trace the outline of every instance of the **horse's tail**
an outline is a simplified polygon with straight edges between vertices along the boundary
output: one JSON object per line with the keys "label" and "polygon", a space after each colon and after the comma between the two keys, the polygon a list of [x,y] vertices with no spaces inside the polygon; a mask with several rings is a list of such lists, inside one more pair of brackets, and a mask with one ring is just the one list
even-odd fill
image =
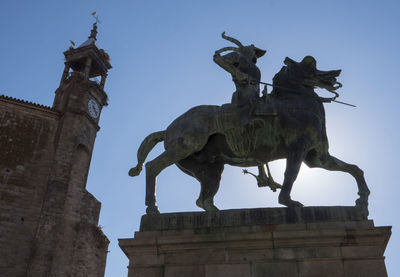
{"label": "horse's tail", "polygon": [[137,154],[137,158],[138,162],[136,166],[136,167],[130,169],[128,174],[133,177],[139,175],[142,170],[144,162],[147,157],[147,156],[152,149],[153,149],[156,144],[164,140],[165,131],[158,131],[160,132],[155,132],[149,135],[144,139],[139,148]]}

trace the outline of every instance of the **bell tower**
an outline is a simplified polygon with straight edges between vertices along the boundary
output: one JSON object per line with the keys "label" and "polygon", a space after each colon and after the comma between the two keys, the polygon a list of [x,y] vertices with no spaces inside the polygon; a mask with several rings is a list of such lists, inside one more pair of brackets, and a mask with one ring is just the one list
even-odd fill
{"label": "bell tower", "polygon": [[[107,95],[104,90],[108,70],[111,68],[110,59],[109,55],[103,49],[99,49],[96,44],[97,38],[97,20],[93,25],[90,35],[86,41],[76,48],[73,47],[74,43],[71,41],[72,46],[68,50],[64,52],[65,60],[65,67],[61,79],[59,89],[56,90],[56,96],[53,104],[53,108],[61,112],[69,111],[82,112],[86,112],[89,117],[97,123],[99,118],[102,107],[107,105]],[[76,86],[76,82],[88,90],[84,91],[70,89]]]}
{"label": "bell tower", "polygon": [[[109,241],[98,226],[101,203],[85,189],[96,135],[100,128],[98,124],[103,107],[107,105],[107,95],[104,89],[108,71],[111,67],[109,55],[102,49],[98,48],[96,44],[97,36],[97,18],[87,40],[74,49],[75,44],[71,41],[72,46],[64,52],[65,60],[65,65],[59,86],[56,90],[52,110],[58,115],[58,123],[55,131],[53,143],[53,158],[40,220],[35,237],[35,245],[27,276],[88,276],[99,277],[104,275],[105,261]],[[42,257],[51,257],[46,260]]]}

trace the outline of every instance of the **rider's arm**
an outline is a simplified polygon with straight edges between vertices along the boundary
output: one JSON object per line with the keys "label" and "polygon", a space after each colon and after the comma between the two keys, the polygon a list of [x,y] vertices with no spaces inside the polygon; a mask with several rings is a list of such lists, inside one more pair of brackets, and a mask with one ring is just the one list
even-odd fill
{"label": "rider's arm", "polygon": [[231,74],[234,78],[240,82],[247,82],[249,77],[248,76],[248,75],[242,72],[235,66],[234,67],[235,62],[239,63],[239,55],[235,52],[228,54],[230,59],[231,59],[230,63],[227,63],[224,58],[221,57],[219,53],[216,52],[213,57],[214,62]]}
{"label": "rider's arm", "polygon": [[[213,57],[214,62],[227,71],[232,74],[234,74],[235,70],[235,68],[233,65],[234,62],[232,62],[232,64],[226,62],[223,57],[221,57],[219,53],[216,52]],[[237,54],[235,53],[231,53],[230,56],[231,60],[235,60],[238,59]]]}

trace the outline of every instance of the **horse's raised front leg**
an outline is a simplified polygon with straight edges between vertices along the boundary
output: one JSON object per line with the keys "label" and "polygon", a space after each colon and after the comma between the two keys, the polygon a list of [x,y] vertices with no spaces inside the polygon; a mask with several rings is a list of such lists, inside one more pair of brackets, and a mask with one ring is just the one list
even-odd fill
{"label": "horse's raised front leg", "polygon": [[292,151],[287,158],[285,174],[284,175],[284,180],[281,191],[279,195],[279,203],[288,207],[301,207],[304,205],[297,201],[292,200],[290,196],[293,184],[297,177],[301,166],[303,153],[301,152]]}
{"label": "horse's raised front leg", "polygon": [[179,144],[173,147],[171,147],[156,158],[150,162],[146,163],[146,194],[145,203],[147,207],[146,212],[148,214],[158,214],[159,212],[158,208],[156,204],[156,196],[155,192],[156,184],[156,178],[159,173],[164,169],[169,166],[189,156],[192,152],[189,148]]}
{"label": "horse's raised front leg", "polygon": [[352,175],[355,179],[357,183],[358,189],[358,195],[360,196],[356,201],[356,205],[362,208],[366,216],[368,216],[368,197],[370,193],[365,180],[363,171],[359,167],[355,165],[346,163],[335,157],[328,154],[326,159],[320,162],[319,158],[317,163],[315,160],[305,160],[305,163],[310,167],[320,167],[332,171],[339,171],[346,172]]}

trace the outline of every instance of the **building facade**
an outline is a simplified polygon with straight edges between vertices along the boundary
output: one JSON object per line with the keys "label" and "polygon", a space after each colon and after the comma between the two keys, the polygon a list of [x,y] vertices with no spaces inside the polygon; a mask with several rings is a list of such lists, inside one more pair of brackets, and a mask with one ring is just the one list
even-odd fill
{"label": "building facade", "polygon": [[[85,189],[94,143],[99,127],[99,119],[103,107],[107,105],[107,95],[104,90],[107,72],[111,67],[108,54],[96,46],[97,23],[95,23],[88,40],[76,48],[70,47],[65,53],[65,66],[59,87],[56,91],[53,106],[48,107],[0,95],[0,276],[9,277],[36,276],[104,276],[107,252],[109,242],[98,225],[101,203]],[[101,80],[95,81],[98,76]]]}

